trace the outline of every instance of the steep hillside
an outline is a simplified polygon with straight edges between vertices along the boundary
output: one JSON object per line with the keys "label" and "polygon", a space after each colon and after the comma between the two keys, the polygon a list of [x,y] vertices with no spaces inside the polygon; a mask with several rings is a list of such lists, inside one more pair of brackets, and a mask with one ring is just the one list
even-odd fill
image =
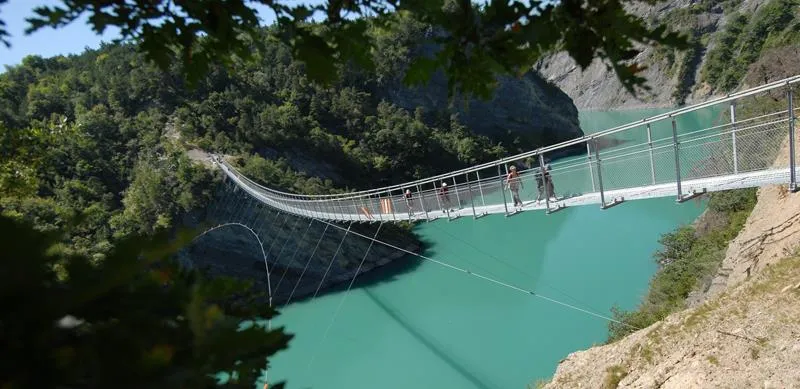
{"label": "steep hillside", "polygon": [[[789,193],[786,185],[760,188],[757,203],[723,256],[722,265],[711,284],[701,281],[694,287],[700,290],[689,296],[687,303],[691,308],[681,310],[609,344],[574,353],[562,361],[547,388],[790,388],[800,380],[800,372],[795,367],[800,361],[800,319],[800,259],[797,255],[800,248],[800,226],[796,223],[800,202],[800,195]],[[663,293],[678,293],[671,289]],[[776,163],[786,162],[779,158]]]}
{"label": "steep hillside", "polygon": [[[800,195],[789,193],[787,184],[759,188],[755,202],[747,192],[723,192],[722,203],[714,204],[713,194],[706,214],[693,227],[684,227],[662,238],[663,249],[656,253],[656,258],[667,260],[653,279],[647,296],[636,310],[629,312],[613,312],[616,318],[641,329],[637,331],[617,324],[610,325],[610,344],[571,354],[559,366],[548,388],[670,388],[745,387],[786,388],[798,383],[798,361],[800,321],[795,320],[800,310],[800,260],[797,256],[800,245]],[[792,49],[784,48],[771,51],[750,67],[744,82],[770,82],[790,76],[798,67],[790,54]],[[749,109],[771,111],[782,108],[785,100],[767,97],[752,102]],[[788,165],[788,135],[774,161],[775,167]],[[719,209],[729,209],[721,215]]]}
{"label": "steep hillside", "polygon": [[796,0],[702,0],[698,1],[670,0],[651,5],[640,4],[630,7],[633,13],[652,21],[658,21],[686,33],[690,37],[691,49],[681,52],[658,48],[648,48],[634,61],[649,67],[641,74],[648,80],[652,90],[635,97],[625,91],[610,71],[599,60],[582,72],[565,54],[556,54],[540,62],[537,69],[546,79],[554,83],[572,97],[578,109],[598,109],[660,107],[674,106],[706,99],[711,96],[725,94],[743,85],[748,67],[776,50],[800,46],[800,3]]}
{"label": "steep hillside", "polygon": [[748,282],[696,308],[672,315],[662,321],[614,343],[571,354],[559,366],[553,380],[543,387],[548,389],[563,388],[650,388],[673,389],[714,388],[791,388],[800,381],[800,341],[800,258],[793,257],[771,267]]}
{"label": "steep hillside", "polygon": [[[458,99],[450,105],[441,74],[424,88],[404,88],[399,81],[411,58],[420,53],[417,36],[426,33],[424,26],[409,24],[392,33],[375,33],[381,48],[375,52],[376,70],[364,70],[353,66],[340,69],[339,83],[325,87],[309,83],[302,63],[293,60],[286,46],[269,41],[264,55],[254,62],[236,64],[228,71],[215,66],[195,88],[185,86],[178,68],[164,73],[146,61],[133,45],[109,45],[69,57],[43,58],[32,56],[0,75],[0,213],[31,221],[39,230],[69,230],[64,240],[68,247],[101,260],[117,240],[134,233],[148,235],[186,225],[198,226],[216,190],[214,174],[189,158],[187,149],[200,156],[207,151],[235,156],[243,172],[266,186],[298,193],[321,194],[387,185],[432,175],[582,135],[578,126],[577,111],[567,96],[532,73],[518,79],[503,79],[495,97],[488,102]],[[418,250],[420,246],[407,230],[388,227],[381,233],[408,238],[397,240],[407,249]],[[384,264],[388,254],[375,249],[367,264]],[[345,252],[364,252],[369,242],[355,239]],[[322,242],[323,252],[339,243],[333,235]],[[246,273],[253,273],[250,257],[240,258]]]}

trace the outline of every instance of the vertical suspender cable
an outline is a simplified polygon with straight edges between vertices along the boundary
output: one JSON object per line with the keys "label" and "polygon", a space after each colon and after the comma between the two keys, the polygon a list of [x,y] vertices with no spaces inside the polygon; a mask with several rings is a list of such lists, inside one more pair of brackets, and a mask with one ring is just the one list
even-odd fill
{"label": "vertical suspender cable", "polygon": [[347,229],[344,234],[335,252],[330,261],[322,278],[319,283],[315,292],[312,298],[312,302],[314,298],[315,299],[324,282],[324,281],[328,274],[335,260],[339,253],[344,241],[349,233],[352,226],[354,222],[350,222]]}
{"label": "vertical suspender cable", "polygon": [[325,228],[320,236],[316,245],[308,259],[306,264],[301,274],[291,292],[287,301],[284,305],[285,306],[289,304],[295,292],[308,268],[309,265],[327,231],[330,225],[323,221],[321,222],[326,223]]}
{"label": "vertical suspender cable", "polygon": [[318,344],[306,369],[306,373],[310,369],[318,353],[319,349],[326,339],[330,330],[332,327],[349,293],[355,282],[355,281],[361,270],[365,261],[369,254],[374,243],[377,239],[377,237],[383,225],[381,221],[370,243],[355,272],[349,284],[332,317],[330,322],[325,331],[323,337]]}

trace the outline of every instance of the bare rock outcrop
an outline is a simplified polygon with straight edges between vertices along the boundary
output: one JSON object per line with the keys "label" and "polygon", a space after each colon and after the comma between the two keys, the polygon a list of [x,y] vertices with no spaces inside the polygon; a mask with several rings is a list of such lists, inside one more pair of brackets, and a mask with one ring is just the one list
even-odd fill
{"label": "bare rock outcrop", "polygon": [[710,388],[797,388],[800,379],[800,312],[800,259],[796,258],[787,259],[754,277],[751,281],[740,285],[698,307],[671,315],[664,320],[614,343],[570,354],[559,366],[553,380],[543,388],[644,388],[677,389]]}

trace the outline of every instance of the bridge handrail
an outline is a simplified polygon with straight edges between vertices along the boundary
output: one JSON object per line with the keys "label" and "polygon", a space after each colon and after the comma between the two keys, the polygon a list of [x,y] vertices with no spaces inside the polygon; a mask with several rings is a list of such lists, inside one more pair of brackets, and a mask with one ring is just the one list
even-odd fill
{"label": "bridge handrail", "polygon": [[[250,183],[276,196],[296,200],[303,200],[316,202],[330,200],[347,200],[358,199],[395,191],[401,191],[406,188],[414,188],[423,185],[502,165],[509,162],[563,149],[630,129],[676,117],[705,108],[735,100],[745,97],[798,83],[800,83],[800,75],[797,75],[745,90],[733,93],[704,102],[681,108],[668,112],[615,127],[548,146],[502,158],[497,160],[417,180],[404,183],[340,194],[312,195],[299,194],[281,191],[263,186],[247,178]],[[244,177],[238,170],[220,158],[219,162],[240,176]],[[489,177],[498,179],[502,175]]]}

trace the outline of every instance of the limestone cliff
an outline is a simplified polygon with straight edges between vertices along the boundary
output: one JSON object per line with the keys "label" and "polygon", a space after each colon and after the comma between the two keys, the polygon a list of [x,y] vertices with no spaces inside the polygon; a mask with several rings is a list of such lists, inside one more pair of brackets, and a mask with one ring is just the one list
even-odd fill
{"label": "limestone cliff", "polygon": [[632,334],[618,342],[571,354],[560,364],[552,381],[542,387],[549,389],[560,388],[649,388],[674,389],[729,388],[795,388],[800,379],[800,340],[800,259],[793,257],[757,275],[750,281],[730,290],[698,307],[671,315],[664,320]]}
{"label": "limestone cliff", "polygon": [[402,85],[399,79],[393,81],[384,89],[386,98],[397,105],[412,111],[418,107],[427,112],[445,112],[458,115],[459,120],[472,131],[496,140],[510,142],[516,137],[522,138],[537,146],[544,146],[579,137],[583,135],[579,125],[577,108],[569,96],[534,72],[530,72],[519,78],[503,76],[498,78],[498,85],[491,99],[487,100],[472,98],[465,104],[456,98],[452,104],[448,101],[446,77],[439,71],[426,86],[409,88]]}
{"label": "limestone cliff", "polygon": [[[659,22],[695,38],[691,42],[692,49],[682,52],[656,48],[646,48],[632,62],[648,67],[641,74],[653,90],[633,96],[624,89],[614,73],[602,61],[596,60],[582,71],[566,53],[558,53],[545,58],[537,64],[536,69],[544,78],[553,83],[569,95],[580,110],[599,110],[623,108],[671,107],[705,100],[712,96],[726,94],[710,85],[701,72],[713,49],[719,44],[722,32],[727,23],[738,14],[752,16],[759,8],[771,0],[734,0],[724,1],[702,0],[698,1],[682,0],[667,0],[650,5],[646,3],[632,3],[627,7],[631,13],[651,22]],[[788,30],[797,30],[800,16],[795,16],[795,20],[789,24]],[[760,33],[755,31],[764,26],[745,29],[741,35]],[[791,42],[771,42],[766,46],[778,47]],[[755,40],[760,44],[765,44],[764,40]],[[736,80],[737,84],[744,80]]]}

